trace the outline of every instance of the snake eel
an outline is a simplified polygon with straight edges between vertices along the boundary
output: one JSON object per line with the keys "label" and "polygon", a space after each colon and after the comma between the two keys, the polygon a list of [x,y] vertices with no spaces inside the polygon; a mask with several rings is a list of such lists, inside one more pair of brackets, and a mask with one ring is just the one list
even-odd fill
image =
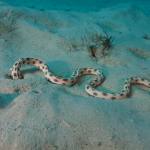
{"label": "snake eel", "polygon": [[139,77],[131,77],[126,79],[122,90],[120,93],[109,93],[96,90],[96,87],[102,84],[104,80],[104,76],[102,72],[100,70],[91,68],[81,68],[74,72],[72,76],[70,78],[66,78],[60,77],[56,75],[49,70],[47,65],[42,61],[38,59],[32,58],[21,58],[17,61],[16,61],[12,68],[10,70],[10,76],[13,80],[18,79],[23,79],[23,75],[20,70],[22,65],[27,64],[32,65],[36,67],[41,70],[44,74],[45,78],[50,82],[56,84],[63,85],[67,85],[71,86],[77,83],[82,76],[87,75],[94,75],[97,77],[85,86],[85,91],[91,96],[100,98],[104,99],[108,99],[112,100],[117,99],[121,99],[129,97],[131,92],[131,86],[136,84],[146,86],[144,87],[150,88],[150,81],[147,80]]}

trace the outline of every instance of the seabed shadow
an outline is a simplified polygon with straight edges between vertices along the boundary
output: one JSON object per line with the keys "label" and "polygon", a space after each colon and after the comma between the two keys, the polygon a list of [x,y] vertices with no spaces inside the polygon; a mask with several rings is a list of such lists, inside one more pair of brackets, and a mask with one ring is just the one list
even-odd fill
{"label": "seabed shadow", "polygon": [[14,93],[10,94],[0,94],[0,109],[6,108],[18,95],[18,93]]}

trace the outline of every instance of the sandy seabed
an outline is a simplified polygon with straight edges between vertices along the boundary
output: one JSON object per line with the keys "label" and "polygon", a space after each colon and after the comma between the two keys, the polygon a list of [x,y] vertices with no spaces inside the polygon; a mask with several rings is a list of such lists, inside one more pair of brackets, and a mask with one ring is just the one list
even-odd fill
{"label": "sandy seabed", "polygon": [[[120,101],[109,101],[98,98],[94,98],[87,95],[84,89],[85,84],[89,82],[92,77],[88,76],[81,79],[80,82],[72,87],[68,87],[52,84],[46,81],[42,73],[31,66],[24,67],[23,70],[25,76],[24,80],[13,80],[9,79],[5,76],[9,69],[18,58],[23,57],[32,57],[39,58],[45,62],[54,73],[65,77],[69,77],[75,69],[82,67],[91,67],[101,69],[104,73],[106,77],[106,82],[97,89],[105,91],[109,89],[114,92],[118,92],[122,87],[124,79],[131,76],[141,76],[150,80],[150,9],[143,5],[125,4],[121,4],[96,11],[88,12],[65,10],[48,10],[11,6],[1,2],[0,5],[0,150],[96,150],[149,150],[150,146],[150,90],[137,87],[133,87],[131,97]],[[113,39],[113,46],[104,57],[99,53],[96,60],[90,55],[89,48],[91,45],[95,44],[93,38],[105,34],[106,31]]]}

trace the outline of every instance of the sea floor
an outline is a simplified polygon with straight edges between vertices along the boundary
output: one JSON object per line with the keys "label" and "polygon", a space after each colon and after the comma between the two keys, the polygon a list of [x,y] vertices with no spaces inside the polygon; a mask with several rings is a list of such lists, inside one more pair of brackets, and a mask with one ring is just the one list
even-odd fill
{"label": "sea floor", "polygon": [[[139,76],[150,80],[150,7],[145,3],[138,1],[138,3],[120,3],[116,5],[109,3],[109,7],[98,8],[93,6],[91,12],[87,5],[87,9],[83,10],[75,5],[70,4],[69,8],[64,6],[60,9],[53,7],[51,10],[49,5],[41,7],[30,6],[27,0],[27,6],[1,1],[0,4],[0,150],[98,150],[149,150],[150,146],[150,90],[143,87],[134,86],[130,97],[123,100],[104,100],[100,98],[90,97],[85,90],[85,86],[94,76],[88,76],[84,77],[75,85],[71,87],[53,84],[47,81],[41,72],[32,66],[26,66],[22,68],[24,75],[24,80],[11,80],[6,75],[16,60],[23,57],[34,57],[43,60],[49,67],[49,69],[57,75],[65,77],[70,77],[73,71],[81,67],[92,67],[101,70],[104,74],[106,79],[103,85],[96,89],[109,92],[119,92],[123,85],[125,79],[132,76]],[[111,46],[103,52],[100,37],[111,37]],[[92,47],[96,48],[96,57],[92,55],[91,50]]]}

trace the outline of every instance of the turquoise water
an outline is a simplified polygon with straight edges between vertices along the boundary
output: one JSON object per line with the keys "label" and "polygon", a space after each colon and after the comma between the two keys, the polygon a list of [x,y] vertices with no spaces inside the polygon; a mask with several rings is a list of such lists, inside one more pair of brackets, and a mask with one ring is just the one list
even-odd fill
{"label": "turquoise water", "polygon": [[64,10],[71,11],[69,10],[86,11],[97,11],[103,8],[109,7],[117,5],[121,3],[129,3],[140,4],[141,6],[141,1],[144,5],[145,4],[150,2],[147,0],[143,1],[143,0],[109,0],[2,0],[0,1],[5,2],[12,5],[17,6],[21,6],[28,7],[36,9],[47,10]]}

